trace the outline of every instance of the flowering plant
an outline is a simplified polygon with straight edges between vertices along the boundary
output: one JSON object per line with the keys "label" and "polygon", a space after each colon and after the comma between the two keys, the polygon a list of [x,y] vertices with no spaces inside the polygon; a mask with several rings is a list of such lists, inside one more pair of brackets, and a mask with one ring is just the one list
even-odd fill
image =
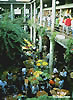
{"label": "flowering plant", "polygon": [[36,63],[37,66],[48,66],[48,63],[46,61],[42,60],[38,60]]}
{"label": "flowering plant", "polygon": [[37,71],[32,74],[36,77],[39,77],[41,73],[42,74],[44,72],[39,71]]}
{"label": "flowering plant", "polygon": [[39,83],[38,79],[34,76],[33,77],[29,77],[28,79],[31,83],[32,85],[35,84],[39,84]]}

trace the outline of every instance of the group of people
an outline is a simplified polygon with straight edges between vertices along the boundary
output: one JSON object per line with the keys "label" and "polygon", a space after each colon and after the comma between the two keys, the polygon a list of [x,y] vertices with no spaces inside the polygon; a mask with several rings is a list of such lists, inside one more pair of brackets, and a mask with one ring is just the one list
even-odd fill
{"label": "group of people", "polygon": [[[56,26],[56,30],[59,31],[63,32],[64,33],[65,31],[68,36],[70,33],[71,32],[73,36],[73,15],[71,18],[70,15],[63,16],[62,14],[59,18],[59,15],[57,15],[56,18],[56,24],[55,22]],[[47,20],[48,23],[47,24],[48,27],[51,27],[52,21],[52,16],[50,15],[49,14],[46,18],[44,15],[43,20],[43,25],[46,25],[44,24]]]}
{"label": "group of people", "polygon": [[[36,96],[39,90],[40,91],[44,91],[49,95],[47,96],[51,96],[52,95],[50,91],[51,90],[55,87],[60,88],[60,89],[64,88],[63,85],[64,87],[64,83],[66,80],[67,74],[67,70],[66,72],[64,68],[60,73],[61,74],[59,74],[57,69],[55,68],[54,67],[52,78],[50,79],[48,79],[44,76],[40,75],[40,78],[41,76],[43,80],[41,82],[39,79],[39,84],[34,83],[33,86],[31,83],[28,79],[30,76],[28,76],[26,67],[24,66],[22,66],[16,74],[11,72],[12,71],[9,71],[6,78],[7,78],[7,81],[1,80],[0,81],[0,93],[2,98],[4,98],[4,96],[6,97],[8,95],[23,94],[27,96],[28,98],[35,97],[36,97]],[[14,74],[16,77],[16,78],[14,81],[13,76]],[[31,72],[31,76],[34,76],[32,74]]]}
{"label": "group of people", "polygon": [[58,19],[57,17],[57,20],[59,20],[59,26],[61,27],[63,34],[66,30],[66,34],[69,35],[71,31],[72,35],[73,35],[73,16],[71,19],[69,15],[68,16],[64,16],[60,15],[62,16]]}

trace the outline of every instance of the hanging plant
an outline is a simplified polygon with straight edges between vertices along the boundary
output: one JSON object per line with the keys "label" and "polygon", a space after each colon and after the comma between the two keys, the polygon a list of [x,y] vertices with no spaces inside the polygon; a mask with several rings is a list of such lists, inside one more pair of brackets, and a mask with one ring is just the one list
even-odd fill
{"label": "hanging plant", "polygon": [[3,16],[3,17],[0,21],[0,61],[1,63],[1,59],[5,59],[6,57],[6,61],[8,58],[10,62],[10,60],[15,61],[17,59],[18,55],[22,53],[22,46],[24,46],[24,37],[25,39],[27,35],[26,34],[19,24],[14,23],[14,21],[11,21],[9,17],[7,17],[8,15],[9,14]]}

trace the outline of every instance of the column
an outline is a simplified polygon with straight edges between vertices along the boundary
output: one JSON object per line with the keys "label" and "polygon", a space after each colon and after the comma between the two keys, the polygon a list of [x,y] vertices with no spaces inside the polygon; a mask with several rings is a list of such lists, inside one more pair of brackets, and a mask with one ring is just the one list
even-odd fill
{"label": "column", "polygon": [[55,19],[56,11],[55,13],[56,9],[56,0],[52,0],[52,24],[51,29],[52,33],[54,30]]}
{"label": "column", "polygon": [[42,16],[43,4],[42,0],[40,0],[40,27],[42,24]]}
{"label": "column", "polygon": [[[33,42],[35,45],[36,39],[36,30],[35,26],[34,25],[34,30],[33,38]],[[36,4],[34,0],[34,24],[35,25],[36,13]]]}
{"label": "column", "polygon": [[54,48],[52,40],[50,38],[50,55],[49,62],[49,66],[50,70],[49,68],[51,74],[53,70],[53,60]]}
{"label": "column", "polygon": [[[42,16],[43,4],[42,0],[40,0],[40,27],[42,24]],[[39,52],[43,51],[42,50],[42,36],[39,35]]]}
{"label": "column", "polygon": [[13,4],[11,4],[11,20],[13,20]]}
{"label": "column", "polygon": [[[32,25],[30,28],[30,39],[32,42]],[[31,15],[31,22],[32,20],[32,3],[31,6],[31,13],[30,11]]]}
{"label": "column", "polygon": [[26,18],[25,19],[26,15],[26,4],[24,2],[24,29],[26,32],[26,28],[25,24]]}

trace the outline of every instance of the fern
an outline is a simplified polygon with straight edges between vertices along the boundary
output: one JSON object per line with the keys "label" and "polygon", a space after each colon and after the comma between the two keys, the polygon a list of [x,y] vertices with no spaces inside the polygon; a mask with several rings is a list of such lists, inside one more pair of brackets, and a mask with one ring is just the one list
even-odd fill
{"label": "fern", "polygon": [[[12,21],[8,18],[9,14],[10,13],[5,14],[7,13],[3,14],[3,17],[0,21],[0,49],[1,47],[0,51],[0,55],[3,55],[3,52],[7,53],[6,54],[11,60],[16,59],[16,55],[22,52],[22,50],[21,46],[24,45],[24,41],[23,41],[26,36],[27,36],[24,30],[22,29],[21,24],[18,24],[19,23],[21,22],[19,19],[15,19]],[[18,21],[19,20],[19,22],[17,23],[16,21]]]}

